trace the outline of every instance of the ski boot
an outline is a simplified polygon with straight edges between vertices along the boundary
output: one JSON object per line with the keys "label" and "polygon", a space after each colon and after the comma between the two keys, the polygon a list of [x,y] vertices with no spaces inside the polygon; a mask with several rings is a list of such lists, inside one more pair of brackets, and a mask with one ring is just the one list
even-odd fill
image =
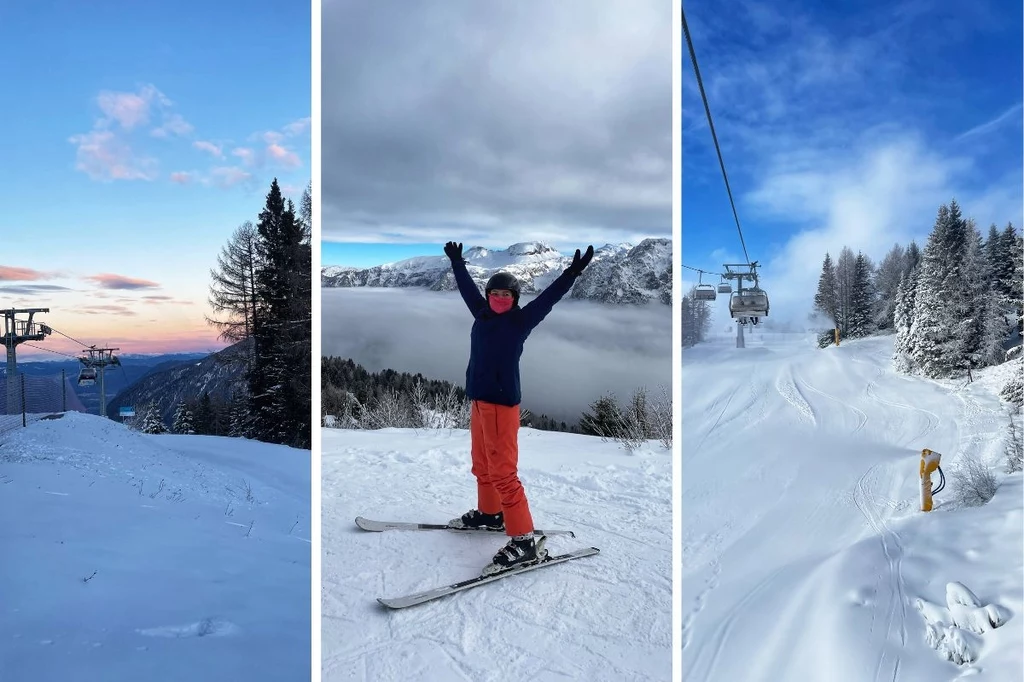
{"label": "ski boot", "polygon": [[449,521],[448,527],[453,529],[462,530],[482,529],[496,531],[504,531],[503,513],[500,511],[495,514],[486,514],[476,509],[473,509],[460,517]]}
{"label": "ski boot", "polygon": [[530,534],[511,537],[509,541],[493,558],[491,563],[483,569],[482,575],[486,576],[539,563],[547,558],[548,553],[545,547],[546,536],[535,537],[531,532]]}

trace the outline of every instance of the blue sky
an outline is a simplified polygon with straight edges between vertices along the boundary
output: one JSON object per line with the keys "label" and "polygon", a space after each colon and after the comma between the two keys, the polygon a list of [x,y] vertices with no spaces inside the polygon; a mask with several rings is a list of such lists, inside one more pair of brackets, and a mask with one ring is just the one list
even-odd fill
{"label": "blue sky", "polygon": [[[206,322],[209,272],[232,231],[245,220],[256,221],[272,178],[277,177],[286,194],[297,202],[310,176],[310,3],[229,0],[212,3],[189,0],[171,5],[120,1],[85,3],[68,0],[43,3],[5,3],[0,10],[0,77],[8,94],[0,117],[7,124],[0,178],[10,200],[0,220],[0,307],[51,307],[51,313],[42,318],[54,327],[84,341],[117,344],[126,352],[205,349],[220,346]],[[66,350],[55,334],[41,346]]]}
{"label": "blue sky", "polygon": [[[835,254],[846,244],[879,260],[894,242],[924,244],[940,204],[955,198],[985,233],[989,225],[1022,224],[1022,9],[1020,3],[956,0],[833,4],[807,2],[688,2],[687,18],[750,258],[761,262],[762,283],[773,298],[773,318],[805,321],[825,251]],[[683,45],[683,263],[694,267],[716,269],[723,263],[745,261],[687,50]],[[696,282],[696,273],[683,270],[687,285]],[[725,316],[725,302],[715,303]]]}

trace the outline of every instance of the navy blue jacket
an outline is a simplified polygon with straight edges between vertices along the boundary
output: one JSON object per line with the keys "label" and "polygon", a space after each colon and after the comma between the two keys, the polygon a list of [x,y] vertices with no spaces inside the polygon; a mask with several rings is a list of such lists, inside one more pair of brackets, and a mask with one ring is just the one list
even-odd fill
{"label": "navy blue jacket", "polygon": [[466,392],[469,399],[516,407],[521,401],[519,362],[527,338],[532,331],[550,312],[555,303],[571,290],[577,275],[565,271],[541,293],[524,307],[516,305],[504,314],[494,313],[468,272],[464,261],[457,261],[452,267],[459,291],[475,319],[471,331],[471,351],[466,377]]}

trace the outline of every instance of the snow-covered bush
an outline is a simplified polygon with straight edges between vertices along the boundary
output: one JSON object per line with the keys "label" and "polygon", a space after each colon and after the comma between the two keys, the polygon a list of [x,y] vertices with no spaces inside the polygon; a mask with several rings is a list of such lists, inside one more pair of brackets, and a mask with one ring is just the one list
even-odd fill
{"label": "snow-covered bush", "polygon": [[966,506],[971,507],[984,505],[993,498],[998,488],[998,483],[995,476],[990,469],[973,456],[965,454],[952,472],[956,483],[954,499],[958,506]]}
{"label": "snow-covered bush", "polygon": [[1012,413],[1009,417],[1008,433],[1004,450],[1006,458],[1006,469],[1007,473],[1015,473],[1024,470],[1024,443],[1021,432],[1018,428]]}

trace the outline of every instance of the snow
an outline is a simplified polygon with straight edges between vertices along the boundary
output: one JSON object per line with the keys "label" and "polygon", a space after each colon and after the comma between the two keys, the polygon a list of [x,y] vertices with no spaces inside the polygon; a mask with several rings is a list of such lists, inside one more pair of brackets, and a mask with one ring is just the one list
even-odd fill
{"label": "snow", "polygon": [[61,418],[41,421],[5,435],[0,446],[0,554],[0,678],[15,680],[282,680],[309,679],[311,643],[310,602],[310,451],[244,440],[209,436],[144,435],[97,416],[69,412]]}
{"label": "snow", "polygon": [[[950,680],[964,676],[1002,682],[1022,679],[1022,594],[1024,590],[1022,477],[1004,473],[1002,451],[1010,407],[997,399],[999,367],[975,373],[976,382],[938,382],[895,374],[891,369],[893,337],[846,341],[839,347],[816,349],[814,335],[748,332],[745,349],[735,349],[734,332],[682,352],[683,678],[714,682]],[[950,474],[966,454],[990,467],[1002,485],[985,507],[953,508],[957,479]],[[923,447],[939,452],[948,483],[929,514],[919,511],[919,466]]]}
{"label": "snow", "polygon": [[520,473],[537,527],[574,530],[577,537],[551,536],[546,544],[552,554],[595,545],[602,553],[506,579],[402,611],[383,611],[375,598],[400,596],[476,576],[507,539],[500,535],[428,531],[364,532],[353,524],[357,515],[381,521],[448,522],[476,505],[476,485],[470,472],[469,435],[466,430],[323,430],[323,548],[322,619],[323,680],[367,679],[504,681],[509,679],[659,681],[671,679],[672,601],[671,453],[654,442],[632,453],[598,438],[523,428],[520,432]]}

